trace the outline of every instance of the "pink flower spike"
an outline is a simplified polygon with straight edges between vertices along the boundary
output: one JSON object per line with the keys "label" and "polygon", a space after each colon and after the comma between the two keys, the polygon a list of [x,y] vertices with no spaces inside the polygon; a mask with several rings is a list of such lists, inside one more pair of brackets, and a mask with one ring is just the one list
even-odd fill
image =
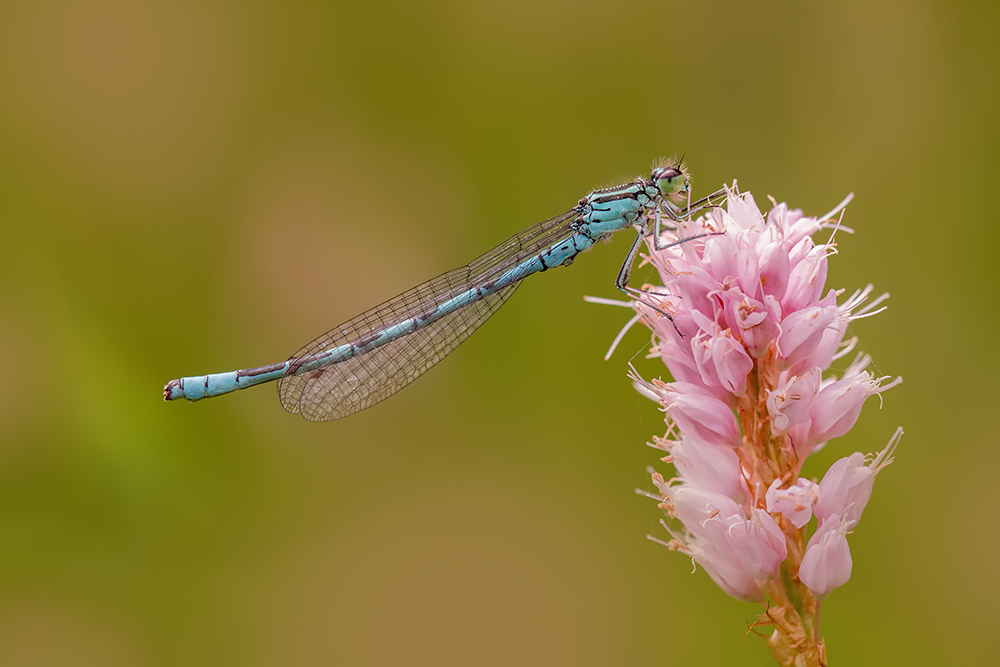
{"label": "pink flower spike", "polygon": [[[900,379],[873,376],[868,355],[860,354],[843,373],[830,368],[836,362],[840,368],[859,347],[856,337],[845,338],[849,323],[881,312],[886,295],[875,297],[871,284],[852,293],[826,285],[828,261],[836,252],[833,235],[848,230],[831,217],[842,212],[850,197],[819,220],[775,201],[765,220],[752,197],[737,190],[734,182],[722,207],[713,195],[702,217],[684,215],[660,231],[660,243],[675,244],[660,250],[648,241],[645,261],[659,272],[660,284],[634,300],[634,308],[654,336],[649,358],[660,357],[673,377],[646,383],[633,369],[630,375],[640,392],[657,400],[665,413],[666,434],[653,438],[653,447],[670,453],[661,462],[674,466],[670,475],[649,468],[655,492],[637,491],[657,501],[667,516],[662,523],[673,540],[650,539],[691,557],[725,593],[739,600],[767,600],[769,609],[758,619],[773,626],[768,644],[779,665],[826,666],[826,644],[818,632],[819,601],[851,578],[853,564],[847,536],[866,510],[878,471],[890,464],[901,430],[876,457],[855,454],[835,462],[819,483],[801,477],[806,458],[853,427],[867,398],[899,383]],[[817,244],[811,237],[825,228],[826,244]],[[657,313],[653,305],[670,314],[672,321]]]}
{"label": "pink flower spike", "polygon": [[821,525],[829,518],[836,515],[857,524],[871,496],[875,479],[878,473],[893,461],[892,455],[903,433],[902,428],[898,428],[888,444],[874,459],[855,453],[836,462],[827,471],[819,485],[819,497],[815,505],[814,511]]}
{"label": "pink flower spike", "polygon": [[821,600],[836,588],[844,584],[850,579],[853,563],[846,536],[853,524],[849,519],[842,519],[835,513],[821,526],[808,542],[799,570],[799,580],[804,584]]}
{"label": "pink flower spike", "polygon": [[766,502],[767,512],[772,514],[780,513],[796,527],[800,529],[808,523],[813,513],[813,506],[819,498],[819,485],[809,480],[800,478],[794,485],[786,489],[780,489],[781,480],[777,479],[771,484],[766,493]]}

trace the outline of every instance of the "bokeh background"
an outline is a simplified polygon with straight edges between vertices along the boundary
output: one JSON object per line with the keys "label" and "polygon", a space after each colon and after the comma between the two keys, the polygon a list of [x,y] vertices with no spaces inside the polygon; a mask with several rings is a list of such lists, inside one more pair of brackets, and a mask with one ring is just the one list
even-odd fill
{"label": "bokeh background", "polygon": [[[907,429],[895,463],[879,477],[872,503],[851,539],[854,578],[825,602],[821,621],[832,664],[986,664],[992,660],[998,594],[995,406],[998,221],[993,197],[1000,174],[1000,7],[996,3],[862,2],[415,2],[8,0],[0,24],[0,634],[1,665],[772,665],[762,639],[742,636],[759,607],[730,600],[684,558],[645,540],[661,513],[635,493],[657,456],[642,443],[663,430],[662,416],[625,381],[626,362],[649,342],[635,329],[609,363],[601,358],[628,311],[583,303],[583,294],[616,297],[612,280],[630,240],[619,238],[564,269],[531,280],[481,332],[409,390],[351,419],[316,426],[283,412],[271,386],[193,405],[160,401],[167,379],[281,361],[312,337],[411,286],[469,260],[523,227],[566,209],[592,188],[645,173],[656,157],[684,152],[702,195],[735,178],[764,204],[768,194],[819,215],[855,191],[829,284],[892,292],[888,312],[851,326],[880,372],[906,381],[867,407],[856,429],[811,461],[806,473],[819,475],[836,457],[882,449],[898,424]],[[648,377],[663,371],[640,354],[636,362]]]}

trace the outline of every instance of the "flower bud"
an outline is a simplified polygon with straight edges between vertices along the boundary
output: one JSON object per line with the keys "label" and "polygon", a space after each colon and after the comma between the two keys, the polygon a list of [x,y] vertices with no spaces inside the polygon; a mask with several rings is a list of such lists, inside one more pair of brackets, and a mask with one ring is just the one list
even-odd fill
{"label": "flower bud", "polygon": [[823,599],[834,589],[844,584],[850,579],[853,563],[846,536],[853,523],[847,519],[842,519],[834,513],[820,527],[808,542],[799,570],[799,578],[819,599]]}

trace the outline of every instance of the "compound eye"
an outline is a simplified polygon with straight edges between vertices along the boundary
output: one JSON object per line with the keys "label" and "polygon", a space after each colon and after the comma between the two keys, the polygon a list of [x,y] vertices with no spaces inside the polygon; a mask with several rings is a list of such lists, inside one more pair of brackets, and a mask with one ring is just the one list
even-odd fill
{"label": "compound eye", "polygon": [[665,167],[657,169],[654,173],[653,177],[662,193],[666,195],[676,194],[682,190],[685,184],[686,178],[682,171],[675,167]]}

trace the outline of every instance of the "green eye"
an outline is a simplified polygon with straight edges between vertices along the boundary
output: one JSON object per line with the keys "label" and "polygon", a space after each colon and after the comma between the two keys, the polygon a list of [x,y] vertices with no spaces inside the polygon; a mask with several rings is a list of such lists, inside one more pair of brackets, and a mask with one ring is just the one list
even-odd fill
{"label": "green eye", "polygon": [[685,187],[687,179],[685,174],[678,167],[662,167],[655,170],[652,175],[652,180],[654,180],[662,193],[667,196],[681,192]]}

